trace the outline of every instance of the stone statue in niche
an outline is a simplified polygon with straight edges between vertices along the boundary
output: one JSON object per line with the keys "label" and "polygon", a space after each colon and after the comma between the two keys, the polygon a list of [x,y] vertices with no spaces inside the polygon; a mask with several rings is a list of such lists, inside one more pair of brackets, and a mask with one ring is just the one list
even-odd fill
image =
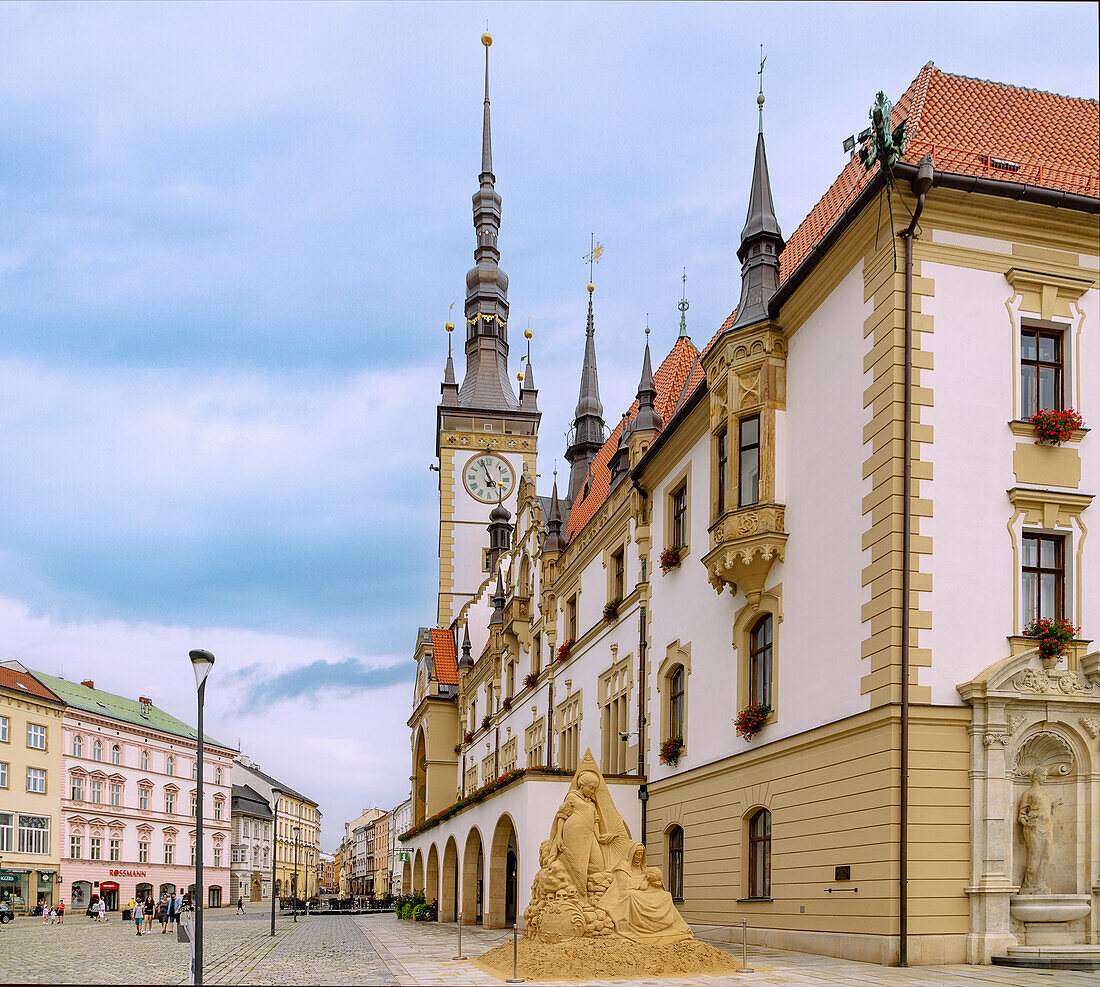
{"label": "stone statue in niche", "polygon": [[525,912],[525,936],[617,936],[639,943],[665,944],[693,939],[692,933],[676,909],[658,870],[647,866],[644,846],[632,840],[590,751],[585,752],[569,790],[551,824],[550,838],[540,845],[540,868],[532,885],[531,901]]}
{"label": "stone statue in niche", "polygon": [[1025,867],[1020,889],[1020,894],[1050,894],[1047,874],[1054,829],[1054,811],[1064,801],[1060,798],[1054,800],[1043,787],[1047,774],[1045,767],[1036,767],[1031,774],[1031,785],[1020,799],[1018,817],[1025,849]]}

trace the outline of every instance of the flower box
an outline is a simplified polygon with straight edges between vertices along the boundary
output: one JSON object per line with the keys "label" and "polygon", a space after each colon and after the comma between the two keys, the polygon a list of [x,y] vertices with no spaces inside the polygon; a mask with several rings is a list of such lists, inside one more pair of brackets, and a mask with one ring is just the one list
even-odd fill
{"label": "flower box", "polygon": [[459,755],[461,752],[461,743],[456,743],[453,747],[453,751],[455,755]]}
{"label": "flower box", "polygon": [[750,704],[740,711],[735,720],[737,734],[749,740],[762,729],[772,711],[770,705],[760,704]]}
{"label": "flower box", "polygon": [[489,715],[485,715],[481,721],[481,729],[488,729],[490,725],[491,721],[491,717]]}
{"label": "flower box", "polygon": [[659,563],[662,573],[667,573],[681,566],[681,554],[679,548],[668,547],[660,554]]}
{"label": "flower box", "polygon": [[685,746],[681,737],[677,736],[666,739],[661,745],[659,755],[661,762],[668,765],[675,766],[678,762]]}
{"label": "flower box", "polygon": [[618,618],[619,608],[622,602],[621,598],[616,598],[607,602],[603,610],[603,621],[609,623]]}
{"label": "flower box", "polygon": [[538,683],[538,674],[533,672],[527,674],[524,679],[524,688],[532,688]]}
{"label": "flower box", "polygon": [[1030,621],[1024,629],[1024,636],[1037,639],[1040,659],[1047,663],[1056,663],[1066,652],[1080,630],[1064,618],[1052,619],[1037,618]]}
{"label": "flower box", "polygon": [[463,737],[463,743],[467,744],[471,743],[472,739],[472,733],[469,731],[465,731]]}
{"label": "flower box", "polygon": [[512,705],[512,698],[507,697],[502,700],[501,705],[502,709],[506,711],[511,709]]}
{"label": "flower box", "polygon": [[1060,445],[1071,437],[1074,431],[1083,427],[1084,423],[1080,414],[1072,409],[1057,410],[1044,408],[1027,420],[1034,426],[1037,437],[1034,444]]}
{"label": "flower box", "polygon": [[558,648],[556,657],[558,662],[561,663],[565,662],[570,656],[572,648],[576,640],[571,638],[560,646]]}

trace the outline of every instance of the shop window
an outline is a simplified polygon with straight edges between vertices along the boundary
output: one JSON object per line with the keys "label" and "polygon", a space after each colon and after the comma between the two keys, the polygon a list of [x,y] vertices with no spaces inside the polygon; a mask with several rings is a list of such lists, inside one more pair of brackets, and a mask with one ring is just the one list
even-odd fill
{"label": "shop window", "polygon": [[668,890],[674,900],[683,901],[683,829],[679,826],[673,826],[668,833]]}
{"label": "shop window", "polygon": [[1022,593],[1025,625],[1035,618],[1056,619],[1064,617],[1065,577],[1065,542],[1062,536],[1024,532],[1023,538]]}
{"label": "shop window", "polygon": [[82,836],[78,835],[71,835],[70,839],[69,858],[76,860],[82,859]]}
{"label": "shop window", "polygon": [[767,809],[761,808],[752,815],[749,822],[749,880],[748,897],[753,898],[771,898],[770,870],[771,858],[771,814]]}
{"label": "shop window", "polygon": [[725,512],[727,499],[728,465],[728,432],[724,427],[716,437],[716,516],[720,516]]}
{"label": "shop window", "polygon": [[111,763],[115,765],[121,765],[121,750],[119,745],[116,744],[112,745],[111,754]]}
{"label": "shop window", "polygon": [[771,706],[773,669],[772,615],[766,614],[755,623],[750,633],[749,679],[750,690],[749,703]]}
{"label": "shop window", "polygon": [[32,854],[49,854],[49,844],[50,818],[46,816],[28,815],[19,814],[18,852]]}
{"label": "shop window", "polygon": [[738,502],[740,508],[757,504],[759,499],[760,429],[760,420],[758,415],[739,421],[739,479]]}
{"label": "shop window", "polygon": [[1025,325],[1021,329],[1021,418],[1026,420],[1041,410],[1063,410],[1063,331],[1033,328]]}

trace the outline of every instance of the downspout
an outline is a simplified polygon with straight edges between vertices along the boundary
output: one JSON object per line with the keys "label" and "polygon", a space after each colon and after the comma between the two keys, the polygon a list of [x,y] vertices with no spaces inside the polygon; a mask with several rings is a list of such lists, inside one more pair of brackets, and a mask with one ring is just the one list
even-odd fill
{"label": "downspout", "polygon": [[[640,842],[646,847],[646,816],[648,796],[648,789],[646,781],[645,744],[645,662],[647,631],[646,625],[647,609],[643,601],[639,613],[638,703],[638,725],[637,729],[638,747],[637,772],[640,778],[639,797],[641,803],[640,820]],[[646,561],[644,557],[641,561],[641,583],[646,584]]]}
{"label": "downspout", "polygon": [[554,683],[552,675],[548,680],[548,700],[547,723],[547,754],[546,765],[549,769],[553,767],[553,721],[554,699]]}
{"label": "downspout", "polygon": [[910,185],[918,200],[909,226],[900,234],[905,242],[904,376],[903,445],[903,461],[901,663],[900,826],[899,855],[899,967],[907,967],[908,899],[909,701],[910,665],[911,556],[912,446],[911,426],[912,412],[913,256],[913,242],[928,190],[932,187],[934,168],[931,154],[925,154]]}

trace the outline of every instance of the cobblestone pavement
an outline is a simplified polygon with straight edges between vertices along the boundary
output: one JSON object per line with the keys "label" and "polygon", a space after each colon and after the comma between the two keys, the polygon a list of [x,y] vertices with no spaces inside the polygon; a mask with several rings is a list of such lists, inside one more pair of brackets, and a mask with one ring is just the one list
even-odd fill
{"label": "cobblestone pavement", "polygon": [[[806,987],[962,987],[1100,987],[1100,975],[1094,972],[1058,972],[1054,974],[985,966],[950,966],[897,969],[802,953],[750,946],[748,956],[752,974],[672,980],[648,979],[628,982],[636,987],[669,987],[674,983],[692,987],[727,987],[771,984]],[[453,924],[401,922],[391,915],[369,915],[355,919],[400,985],[484,985],[504,983],[470,962],[457,961],[457,926]],[[463,955],[476,957],[512,937],[510,932],[467,927],[463,929]],[[740,958],[740,948],[717,942],[713,944]],[[628,983],[624,981],[592,981],[595,985]]]}

